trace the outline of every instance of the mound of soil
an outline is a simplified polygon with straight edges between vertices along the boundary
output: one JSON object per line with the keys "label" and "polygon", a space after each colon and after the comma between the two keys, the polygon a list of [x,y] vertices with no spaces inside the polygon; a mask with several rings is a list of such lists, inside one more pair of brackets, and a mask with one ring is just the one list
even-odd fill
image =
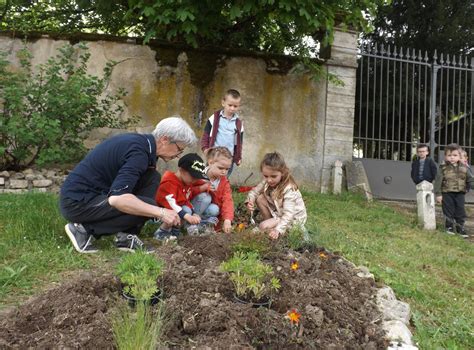
{"label": "mound of soil", "polygon": [[[276,275],[281,281],[281,289],[274,295],[270,308],[258,308],[235,302],[233,296],[233,287],[226,274],[219,270],[220,263],[232,255],[231,244],[236,235],[220,234],[206,237],[183,237],[178,244],[166,244],[158,248],[157,254],[167,263],[163,280],[159,281],[164,295],[166,321],[163,339],[169,349],[253,349],[384,349],[387,345],[383,331],[378,322],[380,318],[375,306],[375,286],[373,280],[357,277],[357,272],[351,264],[334,254],[318,249],[300,252],[275,247],[264,257],[264,261],[272,266]],[[15,347],[19,348],[38,347],[44,348],[57,347],[109,348],[113,346],[113,336],[107,314],[119,292],[119,284],[111,275],[93,276],[88,274],[47,292],[21,306],[0,321],[0,347]],[[286,314],[294,309],[301,314],[298,324],[291,324]],[[292,270],[290,265],[296,259],[299,265],[298,270]]]}

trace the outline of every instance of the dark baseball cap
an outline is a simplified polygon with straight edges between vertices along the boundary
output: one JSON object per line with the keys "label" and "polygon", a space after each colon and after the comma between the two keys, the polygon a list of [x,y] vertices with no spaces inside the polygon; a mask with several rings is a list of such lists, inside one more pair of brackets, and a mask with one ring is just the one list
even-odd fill
{"label": "dark baseball cap", "polygon": [[206,176],[205,170],[206,166],[203,160],[198,154],[194,153],[189,153],[184,155],[179,159],[178,163],[178,167],[182,168],[182,169],[187,171],[193,178],[198,179],[208,179],[207,174]]}

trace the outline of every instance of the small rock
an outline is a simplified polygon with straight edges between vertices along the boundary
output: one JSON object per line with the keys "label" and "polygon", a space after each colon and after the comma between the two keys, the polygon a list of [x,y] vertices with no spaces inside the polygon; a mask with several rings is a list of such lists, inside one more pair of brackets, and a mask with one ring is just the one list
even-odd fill
{"label": "small rock", "polygon": [[7,171],[2,171],[1,173],[0,171],[0,176],[5,178],[9,178],[10,177],[10,173]]}
{"label": "small rock", "polygon": [[414,346],[415,345],[410,345],[400,342],[391,342],[387,350],[418,350],[418,347]]}
{"label": "small rock", "polygon": [[26,180],[15,179],[11,179],[10,182],[10,188],[15,189],[24,189],[28,188],[28,181]]}
{"label": "small rock", "polygon": [[19,194],[24,193],[29,191],[26,189],[0,189],[0,193],[10,193]]}
{"label": "small rock", "polygon": [[376,297],[378,302],[380,299],[391,300],[396,300],[395,294],[391,288],[387,286],[384,287],[379,289]]}
{"label": "small rock", "polygon": [[18,173],[14,173],[11,177],[11,178],[16,179],[24,179],[25,177],[25,175],[21,172],[16,172]]}
{"label": "small rock", "polygon": [[316,306],[314,306],[309,304],[305,306],[305,313],[308,317],[312,319],[316,326],[321,326],[324,320],[324,314],[323,310]]}
{"label": "small rock", "polygon": [[5,178],[1,177],[0,177],[0,186],[4,186],[5,184]]}
{"label": "small rock", "polygon": [[199,306],[202,307],[212,307],[215,303],[214,301],[204,298],[200,300]]}
{"label": "small rock", "polygon": [[360,266],[357,268],[360,272],[357,273],[357,276],[361,278],[367,278],[374,279],[374,275],[371,273],[370,272],[367,267],[363,266]]}
{"label": "small rock", "polygon": [[23,174],[26,175],[33,175],[34,173],[33,169],[29,168],[24,170],[23,169]]}
{"label": "small rock", "polygon": [[56,176],[56,171],[52,170],[48,170],[45,175],[47,178],[51,178],[55,176]]}
{"label": "small rock", "polygon": [[406,325],[402,322],[398,320],[394,320],[392,321],[387,321],[382,323],[382,328],[387,332],[386,336],[389,340],[394,341],[399,341],[408,345],[413,345],[412,340],[412,335],[410,331]]}
{"label": "small rock", "polygon": [[407,325],[409,324],[410,316],[410,308],[409,304],[401,301],[395,300],[387,300],[381,299],[376,301],[379,308],[383,315],[383,319],[387,321],[394,320],[398,320],[402,322]]}
{"label": "small rock", "polygon": [[192,316],[186,317],[185,315],[182,319],[183,329],[185,333],[190,334],[197,330],[197,325],[194,316]]}
{"label": "small rock", "polygon": [[282,267],[281,266],[277,266],[276,269],[277,271],[281,271],[282,269]]}
{"label": "small rock", "polygon": [[26,174],[25,177],[26,180],[31,181],[36,179],[36,176],[33,174]]}
{"label": "small rock", "polygon": [[33,186],[36,187],[48,187],[52,185],[52,180],[46,179],[44,180],[34,180],[33,182]]}

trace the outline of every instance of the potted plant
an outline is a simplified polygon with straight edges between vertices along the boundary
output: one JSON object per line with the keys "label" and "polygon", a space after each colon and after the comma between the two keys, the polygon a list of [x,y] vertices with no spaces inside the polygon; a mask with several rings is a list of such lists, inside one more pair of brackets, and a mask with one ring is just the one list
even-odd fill
{"label": "potted plant", "polygon": [[163,273],[164,264],[163,261],[143,251],[138,251],[135,253],[124,256],[116,268],[116,272],[122,284],[122,295],[129,301],[130,305],[134,305],[138,301],[154,304],[159,301],[160,291],[157,284],[157,280]]}
{"label": "potted plant", "polygon": [[236,252],[233,257],[221,264],[221,269],[229,274],[232,282],[235,288],[234,298],[239,302],[246,303],[251,303],[254,307],[265,306],[269,306],[271,302],[271,293],[280,288],[280,280],[273,276],[273,272],[272,267],[260,261],[258,253],[254,252]]}

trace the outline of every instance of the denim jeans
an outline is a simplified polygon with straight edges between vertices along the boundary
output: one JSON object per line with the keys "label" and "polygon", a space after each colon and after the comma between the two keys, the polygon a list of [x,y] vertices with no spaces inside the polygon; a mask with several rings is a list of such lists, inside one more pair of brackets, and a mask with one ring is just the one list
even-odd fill
{"label": "denim jeans", "polygon": [[[206,192],[201,193],[191,200],[191,202],[194,208],[194,212],[199,215],[203,219],[211,217],[218,217],[220,210],[218,206],[212,202],[212,198],[210,194]],[[186,206],[183,206],[183,210],[184,208]],[[187,206],[186,208],[190,210]]]}

